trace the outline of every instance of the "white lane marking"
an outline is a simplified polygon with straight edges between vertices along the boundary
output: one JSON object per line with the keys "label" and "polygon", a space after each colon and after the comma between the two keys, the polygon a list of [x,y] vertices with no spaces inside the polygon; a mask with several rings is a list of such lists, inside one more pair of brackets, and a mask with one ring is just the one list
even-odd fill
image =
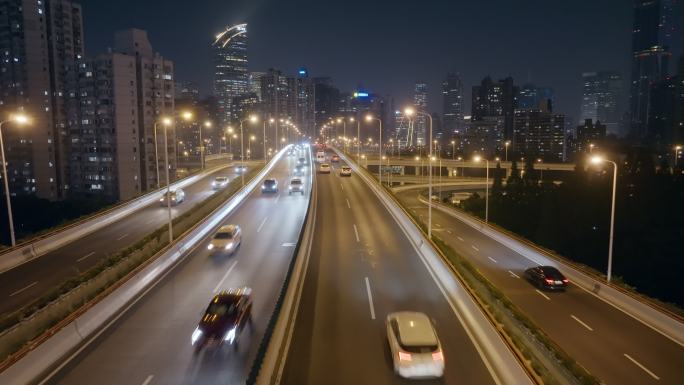
{"label": "white lane marking", "polygon": [[261,230],[266,221],[267,221],[268,217],[265,217],[259,226],[257,230],[257,232],[258,234]]}
{"label": "white lane marking", "polygon": [[660,381],[660,377],[659,377],[643,365],[627,354],[625,352],[623,355],[628,359],[638,366],[643,370],[646,372],[655,379]]}
{"label": "white lane marking", "polygon": [[475,251],[479,251],[479,250],[475,245],[471,245],[471,246]]}
{"label": "white lane marking", "polygon": [[342,183],[340,183],[341,189],[344,190],[344,187]]}
{"label": "white lane marking", "polygon": [[219,289],[237,264],[237,260],[232,263],[232,264],[228,269],[222,278],[213,290],[213,293],[217,293]]}
{"label": "white lane marking", "polygon": [[346,202],[349,209],[351,209],[351,207],[350,203],[348,199],[346,199]]}
{"label": "white lane marking", "polygon": [[24,291],[29,289],[30,288],[34,286],[39,282],[37,281],[34,282],[26,286],[25,287],[14,292],[9,295],[11,297],[15,295],[19,294]]}
{"label": "white lane marking", "polygon": [[357,226],[354,224],[353,226],[356,239],[357,242],[360,242],[359,234],[358,233]]}
{"label": "white lane marking", "polygon": [[142,384],[143,385],[149,385],[154,377],[153,375],[149,375],[146,379]]}
{"label": "white lane marking", "polygon": [[446,230],[448,234],[453,234],[451,230]]}
{"label": "white lane marking", "polygon": [[509,270],[508,271],[512,276],[516,278],[520,278],[518,275],[513,272]]}
{"label": "white lane marking", "polygon": [[296,246],[296,243],[291,242],[287,242],[282,244],[283,247],[292,247]]}
{"label": "white lane marking", "polygon": [[537,289],[535,289],[536,292],[548,300],[550,300],[550,298],[539,290]]}
{"label": "white lane marking", "polygon": [[458,240],[463,242],[464,240],[462,237],[458,236],[457,237]]}
{"label": "white lane marking", "polygon": [[125,234],[117,238],[116,240],[119,241],[121,240],[129,235],[128,233]]}
{"label": "white lane marking", "polygon": [[588,325],[577,317],[571,314],[571,318],[572,318],[583,326],[590,331],[593,331],[593,329]]}
{"label": "white lane marking", "polygon": [[375,319],[375,313],[373,301],[368,277],[365,277],[365,281],[367,292],[369,303],[370,311],[371,315],[371,319]]}
{"label": "white lane marking", "polygon": [[274,203],[276,203],[277,204],[279,199],[281,195],[279,193],[276,198]]}
{"label": "white lane marking", "polygon": [[438,223],[435,223],[435,226],[438,227],[442,227],[442,225]]}
{"label": "white lane marking", "polygon": [[487,258],[495,263],[498,263],[498,261],[494,259],[493,258],[488,256]]}
{"label": "white lane marking", "polygon": [[96,252],[92,251],[94,252],[91,252],[82,257],[77,259],[77,262],[80,262],[93,255]]}

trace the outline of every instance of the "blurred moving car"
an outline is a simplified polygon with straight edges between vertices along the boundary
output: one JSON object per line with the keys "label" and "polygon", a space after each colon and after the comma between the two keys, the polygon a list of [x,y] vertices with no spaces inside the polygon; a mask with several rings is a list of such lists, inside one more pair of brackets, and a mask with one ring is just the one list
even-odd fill
{"label": "blurred moving car", "polygon": [[325,157],[325,152],[321,151],[318,151],[316,155],[316,162],[325,162],[326,158]]}
{"label": "blurred moving car", "polygon": [[278,192],[278,183],[276,179],[275,179],[269,178],[271,179],[265,179],[262,185],[261,189],[262,193],[264,193],[269,192],[274,193]]}
{"label": "blurred moving car", "polygon": [[240,164],[235,166],[235,171],[237,174],[241,174],[246,172],[247,170],[247,166],[243,164]]}
{"label": "blurred moving car", "polygon": [[428,316],[423,313],[417,312],[403,311],[389,314],[386,320],[387,336],[393,362],[395,373],[404,378],[435,378],[442,377],[444,370],[444,358],[442,348],[431,320]]}
{"label": "blurred moving car", "polygon": [[325,173],[329,174],[331,172],[331,168],[330,164],[326,163],[321,163],[319,170],[320,173]]}
{"label": "blurred moving car", "polygon": [[163,197],[159,200],[163,207],[167,205],[167,199],[170,195],[170,201],[171,205],[176,205],[182,203],[185,199],[185,194],[183,190],[179,188],[164,193]]}
{"label": "blurred moving car", "polygon": [[351,167],[347,166],[342,166],[340,170],[340,176],[349,176],[349,178],[352,174],[352,170]]}
{"label": "blurred moving car", "polygon": [[303,176],[304,174],[305,167],[302,165],[296,165],[293,171],[293,175],[298,176]]}
{"label": "blurred moving car", "polygon": [[331,162],[334,163],[338,163],[340,161],[340,157],[337,155],[333,155],[331,158]]}
{"label": "blurred moving car", "polygon": [[242,233],[241,229],[238,225],[228,224],[220,227],[212,239],[207,248],[214,253],[220,253],[224,252],[229,254],[233,254],[241,244],[241,237]]}
{"label": "blurred moving car", "polygon": [[229,182],[229,178],[224,176],[218,176],[211,182],[212,189],[217,190],[223,188],[227,186]]}
{"label": "blurred moving car", "polygon": [[191,343],[195,348],[195,354],[199,353],[204,347],[214,347],[218,348],[225,344],[232,345],[237,351],[239,341],[246,326],[252,324],[251,312],[252,308],[251,289],[244,286],[244,288],[226,290],[214,296],[191,336]]}
{"label": "blurred moving car", "polygon": [[298,158],[297,164],[300,165],[305,165],[306,163],[306,158],[302,157]]}
{"label": "blurred moving car", "polygon": [[289,191],[290,196],[293,192],[297,192],[302,194],[300,195],[304,195],[304,185],[301,179],[297,178],[294,178],[290,180]]}
{"label": "blurred moving car", "polygon": [[540,288],[551,290],[565,290],[569,282],[569,280],[556,268],[552,266],[537,266],[525,270],[525,275],[526,279]]}

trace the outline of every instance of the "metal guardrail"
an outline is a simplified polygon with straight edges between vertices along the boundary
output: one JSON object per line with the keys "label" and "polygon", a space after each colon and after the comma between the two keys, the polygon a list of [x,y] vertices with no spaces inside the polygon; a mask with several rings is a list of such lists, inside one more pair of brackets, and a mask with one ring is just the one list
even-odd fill
{"label": "metal guardrail", "polygon": [[[0,252],[0,273],[8,270],[64,246],[77,239],[81,238],[129,215],[161,198],[166,187],[163,187],[136,198],[119,204],[111,208],[98,213],[29,240],[9,249]],[[230,164],[216,166],[206,170],[204,172],[189,176],[171,184],[171,188],[182,188],[195,183],[210,174],[230,166]]]}
{"label": "metal guardrail", "polygon": [[[575,285],[642,323],[678,344],[684,347],[684,324],[678,316],[638,297],[614,285],[598,281],[596,277],[580,269],[576,266],[544,250],[528,241],[524,241],[501,231],[470,215],[450,208],[437,202],[433,202],[433,207],[459,220],[538,265],[561,265],[564,272]],[[419,196],[421,202],[427,205],[427,199]]]}
{"label": "metal guardrail", "polygon": [[365,182],[392,216],[411,243],[450,305],[453,311],[476,348],[494,380],[498,384],[533,384],[532,380],[502,337],[464,286],[453,274],[450,268],[441,257],[434,246],[425,236],[399,204],[362,168],[348,159],[346,155],[336,149],[334,149],[352,168]]}
{"label": "metal guardrail", "polygon": [[288,148],[287,147],[277,154],[264,169],[230,199],[214,211],[206,218],[194,226],[172,244],[162,250],[145,265],[140,267],[123,279],[121,283],[107,295],[100,295],[95,302],[83,306],[84,311],[69,321],[58,325],[53,329],[45,333],[41,343],[31,346],[31,350],[0,374],[0,384],[22,385],[35,383],[57,372],[112,325],[176,266],[230,213],[237,208],[257,185],[271,170]]}

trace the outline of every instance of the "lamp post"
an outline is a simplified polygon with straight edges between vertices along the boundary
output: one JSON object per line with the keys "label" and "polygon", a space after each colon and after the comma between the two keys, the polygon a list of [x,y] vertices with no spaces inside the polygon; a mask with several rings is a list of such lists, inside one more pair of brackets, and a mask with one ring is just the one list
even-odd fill
{"label": "lamp post", "polygon": [[512,141],[508,140],[504,142],[505,148],[505,160],[507,163],[508,159],[508,147],[510,146],[511,142]]}
{"label": "lamp post", "polygon": [[360,145],[361,141],[360,132],[360,120],[357,120],[357,163],[360,157]]}
{"label": "lamp post", "polygon": [[675,145],[674,150],[673,168],[672,169],[674,175],[677,165],[678,156],[680,151],[683,147],[680,145]]}
{"label": "lamp post", "polygon": [[229,125],[226,129],[226,133],[228,138],[229,147],[229,151],[231,154],[232,156],[232,139],[235,135],[234,134],[234,129],[230,126]]}
{"label": "lamp post", "polygon": [[8,218],[10,233],[11,245],[12,247],[16,246],[16,241],[11,203],[6,162],[4,148],[4,144],[2,132],[2,125],[8,122],[13,122],[19,125],[29,124],[29,119],[26,115],[20,114],[16,115],[10,115],[9,119],[0,122],[0,150],[2,158],[2,166],[4,186],[6,199]]}
{"label": "lamp post", "polygon": [[204,170],[205,166],[204,147],[204,143],[202,140],[202,126],[203,126],[207,128],[211,128],[212,124],[210,121],[206,121],[201,125],[199,127],[199,135],[200,147],[200,151],[201,169]]}
{"label": "lamp post", "polygon": [[453,140],[451,141],[452,147],[452,161],[455,160],[455,142],[456,144],[455,140]]}
{"label": "lamp post", "polygon": [[591,159],[591,163],[596,164],[600,164],[604,162],[612,163],[613,167],[613,178],[611,210],[611,214],[609,238],[608,264],[607,269],[607,283],[610,283],[612,276],[612,258],[613,250],[614,228],[615,215],[616,195],[617,173],[617,163],[606,159],[600,156],[593,156]]}
{"label": "lamp post", "polygon": [[382,120],[379,118],[375,117],[371,115],[367,115],[365,119],[369,122],[376,120],[379,122],[379,184],[382,185],[382,149]]}
{"label": "lamp post", "polygon": [[595,146],[595,144],[591,143],[589,145],[590,152],[588,153],[592,154],[593,152],[593,150]]}
{"label": "lamp post", "polygon": [[[485,223],[488,223],[488,199],[489,195],[488,190],[489,184],[488,179],[489,181],[489,163],[488,159],[484,159],[486,163],[486,179],[485,183],[486,187],[486,202],[485,219]],[[480,162],[483,158],[477,154],[474,158],[475,163],[476,162]]]}
{"label": "lamp post", "polygon": [[168,119],[168,125],[165,121],[163,125],[164,129],[164,137],[165,159],[165,165],[166,187],[166,197],[168,217],[169,244],[171,244],[173,240],[172,218],[171,207],[170,185],[169,180],[168,148],[167,140],[168,136],[168,128],[171,124],[170,119],[166,118]]}
{"label": "lamp post", "polygon": [[540,183],[543,184],[543,170],[542,166],[543,160],[540,158],[538,158],[537,161],[538,164],[539,162],[540,172]]}
{"label": "lamp post", "polygon": [[[244,119],[240,121],[241,143],[241,167],[244,167],[244,137],[243,124],[246,120],[252,123],[256,123],[258,119],[255,115],[251,115],[246,119]],[[244,187],[244,172],[241,172],[242,187],[243,185]]]}
{"label": "lamp post", "polygon": [[248,150],[249,158],[251,161],[251,142],[255,141],[256,137],[253,135],[252,134],[249,138],[248,145]]}
{"label": "lamp post", "polygon": [[[429,149],[430,149],[429,153],[428,160],[432,159],[432,153],[433,131],[433,121],[431,115],[423,111],[411,108],[404,109],[407,116],[418,115],[422,115],[428,117],[429,121],[430,132],[429,137]],[[428,238],[431,239],[432,229],[431,222],[432,224],[432,165],[428,162],[429,167],[428,186],[429,193],[428,208]]]}
{"label": "lamp post", "polygon": [[[170,118],[165,117],[160,120],[155,121],[153,128],[154,139],[155,151],[156,175],[157,184],[157,188],[160,188],[159,164],[158,155],[158,148],[157,131],[157,127],[159,123],[165,126],[169,126],[172,122]],[[189,115],[191,119],[192,115]],[[187,112],[184,116],[186,116]]]}

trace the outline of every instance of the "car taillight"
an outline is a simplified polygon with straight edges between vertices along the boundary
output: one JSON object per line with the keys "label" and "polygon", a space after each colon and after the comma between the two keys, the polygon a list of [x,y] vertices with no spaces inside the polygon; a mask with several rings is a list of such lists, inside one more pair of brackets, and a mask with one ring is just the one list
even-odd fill
{"label": "car taillight", "polygon": [[409,353],[401,352],[401,351],[398,353],[400,361],[411,361],[412,359],[411,354]]}
{"label": "car taillight", "polygon": [[549,284],[552,284],[554,281],[551,279],[547,279],[549,278],[545,279],[545,282]]}
{"label": "car taillight", "polygon": [[434,361],[443,361],[443,354],[441,350],[440,351],[432,353],[432,357]]}
{"label": "car taillight", "polygon": [[568,283],[570,281],[568,279],[564,279],[562,280],[564,283]]}

